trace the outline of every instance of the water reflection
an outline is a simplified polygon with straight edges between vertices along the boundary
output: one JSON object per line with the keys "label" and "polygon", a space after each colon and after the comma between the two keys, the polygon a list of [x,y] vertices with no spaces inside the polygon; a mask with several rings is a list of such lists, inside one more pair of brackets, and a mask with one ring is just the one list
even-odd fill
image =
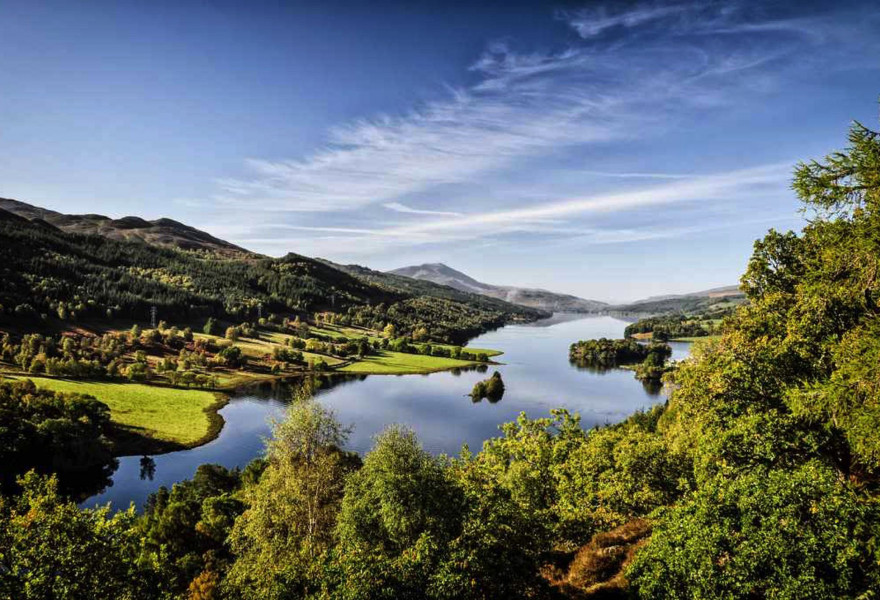
{"label": "water reflection", "polygon": [[616,371],[622,371],[628,373],[636,381],[640,382],[645,393],[651,396],[659,396],[664,389],[664,385],[661,381],[654,379],[644,379],[640,380],[636,378],[633,370],[618,366],[599,365],[591,362],[578,359],[570,359],[570,365],[577,370],[589,373],[596,376],[602,376],[608,373]]}
{"label": "water reflection", "polygon": [[114,474],[117,470],[121,459],[113,458],[108,455],[106,461],[86,468],[58,472],[59,491],[73,498],[79,499],[86,498],[104,489],[112,484]]}
{"label": "water reflection", "polygon": [[148,479],[151,482],[155,475],[156,466],[155,461],[151,456],[143,456],[140,460],[140,480]]}
{"label": "water reflection", "polygon": [[652,379],[640,380],[641,384],[646,393],[652,396],[659,396],[664,388],[664,384],[660,381]]}
{"label": "water reflection", "polygon": [[[618,422],[635,411],[663,401],[660,386],[638,382],[631,371],[617,369],[604,371],[590,369],[568,362],[569,344],[580,339],[621,336],[627,322],[609,317],[559,318],[550,324],[509,326],[483,335],[468,344],[475,348],[495,348],[505,352],[492,367],[502,375],[506,390],[501,401],[472,402],[469,397],[475,383],[484,379],[488,366],[423,375],[389,376],[348,375],[323,377],[316,395],[320,402],[334,409],[343,425],[354,425],[348,448],[362,453],[371,447],[374,436],[393,422],[413,428],[428,451],[456,455],[464,444],[477,451],[485,440],[499,434],[499,426],[525,412],[531,417],[547,416],[551,408],[562,407],[580,413],[584,428]],[[269,419],[280,417],[290,397],[292,382],[275,382],[242,389],[220,412],[226,423],[218,439],[198,448],[150,457],[121,457],[110,487],[82,504],[89,506],[110,502],[117,508],[126,508],[131,501],[140,507],[153,490],[192,477],[200,463],[219,463],[229,468],[242,467],[262,453],[265,437],[270,434]],[[686,357],[688,344],[672,343],[674,361]]]}

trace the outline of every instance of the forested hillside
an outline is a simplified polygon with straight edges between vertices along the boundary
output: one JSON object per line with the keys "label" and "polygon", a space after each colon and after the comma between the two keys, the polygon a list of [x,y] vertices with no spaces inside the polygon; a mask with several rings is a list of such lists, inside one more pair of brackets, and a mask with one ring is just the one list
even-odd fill
{"label": "forested hillside", "polygon": [[157,247],[141,241],[119,241],[102,236],[66,233],[42,220],[31,221],[0,209],[0,247],[4,247],[4,259],[0,268],[5,283],[0,292],[0,318],[12,319],[26,331],[53,317],[66,321],[80,319],[118,319],[147,322],[151,306],[157,306],[160,318],[180,323],[203,321],[208,315],[235,321],[254,319],[260,314],[309,314],[327,309],[341,314],[341,320],[381,328],[390,321],[404,334],[426,325],[418,310],[430,311],[430,335],[438,339],[461,342],[469,336],[513,319],[535,319],[542,313],[504,303],[462,296],[452,298],[434,289],[408,289],[386,284],[381,286],[349,274],[324,263],[291,253],[280,259],[251,255],[230,257],[222,254]]}

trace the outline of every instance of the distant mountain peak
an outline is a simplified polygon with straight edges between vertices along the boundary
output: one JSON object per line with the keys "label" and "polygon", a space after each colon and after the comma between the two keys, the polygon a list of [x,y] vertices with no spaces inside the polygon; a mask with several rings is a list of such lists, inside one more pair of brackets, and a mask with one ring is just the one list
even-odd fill
{"label": "distant mountain peak", "polygon": [[578,312],[585,313],[601,311],[606,305],[601,302],[589,300],[566,294],[560,294],[541,289],[494,285],[478,281],[466,274],[440,262],[403,267],[389,272],[393,274],[448,286],[461,291],[480,294],[523,306],[556,312]]}

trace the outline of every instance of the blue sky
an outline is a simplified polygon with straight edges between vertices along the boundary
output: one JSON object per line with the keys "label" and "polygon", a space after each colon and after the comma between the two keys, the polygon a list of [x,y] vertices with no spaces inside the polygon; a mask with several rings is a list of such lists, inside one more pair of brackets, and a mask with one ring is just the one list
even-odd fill
{"label": "blue sky", "polygon": [[755,240],[769,228],[792,229],[802,224],[789,185],[793,164],[843,146],[851,119],[876,127],[880,92],[880,7],[874,2],[573,3],[289,2],[6,2],[0,5],[0,145],[0,194],[65,212],[172,217],[259,252],[278,256],[290,251],[383,269],[439,260],[487,282],[540,287],[608,301],[736,283]]}

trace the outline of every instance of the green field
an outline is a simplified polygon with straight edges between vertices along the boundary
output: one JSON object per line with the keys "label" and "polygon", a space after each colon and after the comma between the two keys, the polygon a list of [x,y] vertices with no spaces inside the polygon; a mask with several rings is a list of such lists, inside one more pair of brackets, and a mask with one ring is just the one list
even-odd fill
{"label": "green field", "polygon": [[[388,351],[383,351],[379,354],[358,360],[339,369],[341,372],[371,374],[401,374],[428,373],[473,364],[472,362],[454,359]],[[277,332],[260,332],[260,338],[243,337],[233,343],[241,348],[243,353],[253,360],[260,360],[271,355],[275,346],[285,346],[290,335]],[[351,339],[365,336],[366,330],[333,326],[310,327],[312,332],[333,338],[346,337]],[[321,358],[331,367],[345,362],[339,358],[307,352],[303,352],[304,358],[314,360]],[[475,354],[484,353],[489,357],[497,356],[503,353],[497,350],[463,347],[468,351]],[[195,333],[196,337],[223,343],[224,338]],[[432,343],[433,347],[441,347],[451,350],[453,345]],[[370,334],[368,338],[372,341],[383,339]]]}
{"label": "green field", "polygon": [[339,372],[373,374],[410,374],[427,373],[460,367],[472,366],[474,363],[468,361],[439,357],[402,353],[387,351],[383,351],[376,355],[372,355],[339,369]]}
{"label": "green field", "polygon": [[[489,357],[498,356],[504,353],[498,350],[475,348],[473,348],[465,345],[462,349],[475,354],[484,353]],[[446,346],[444,347],[451,348],[451,346]]]}
{"label": "green field", "polygon": [[[119,425],[125,433],[134,438],[148,438],[156,441],[168,448],[197,446],[216,434],[222,425],[222,420],[212,409],[220,405],[219,396],[209,391],[179,389],[132,383],[74,381],[41,377],[18,377],[30,379],[39,387],[58,391],[88,394],[109,405],[113,422]],[[124,444],[121,451],[127,450]]]}

